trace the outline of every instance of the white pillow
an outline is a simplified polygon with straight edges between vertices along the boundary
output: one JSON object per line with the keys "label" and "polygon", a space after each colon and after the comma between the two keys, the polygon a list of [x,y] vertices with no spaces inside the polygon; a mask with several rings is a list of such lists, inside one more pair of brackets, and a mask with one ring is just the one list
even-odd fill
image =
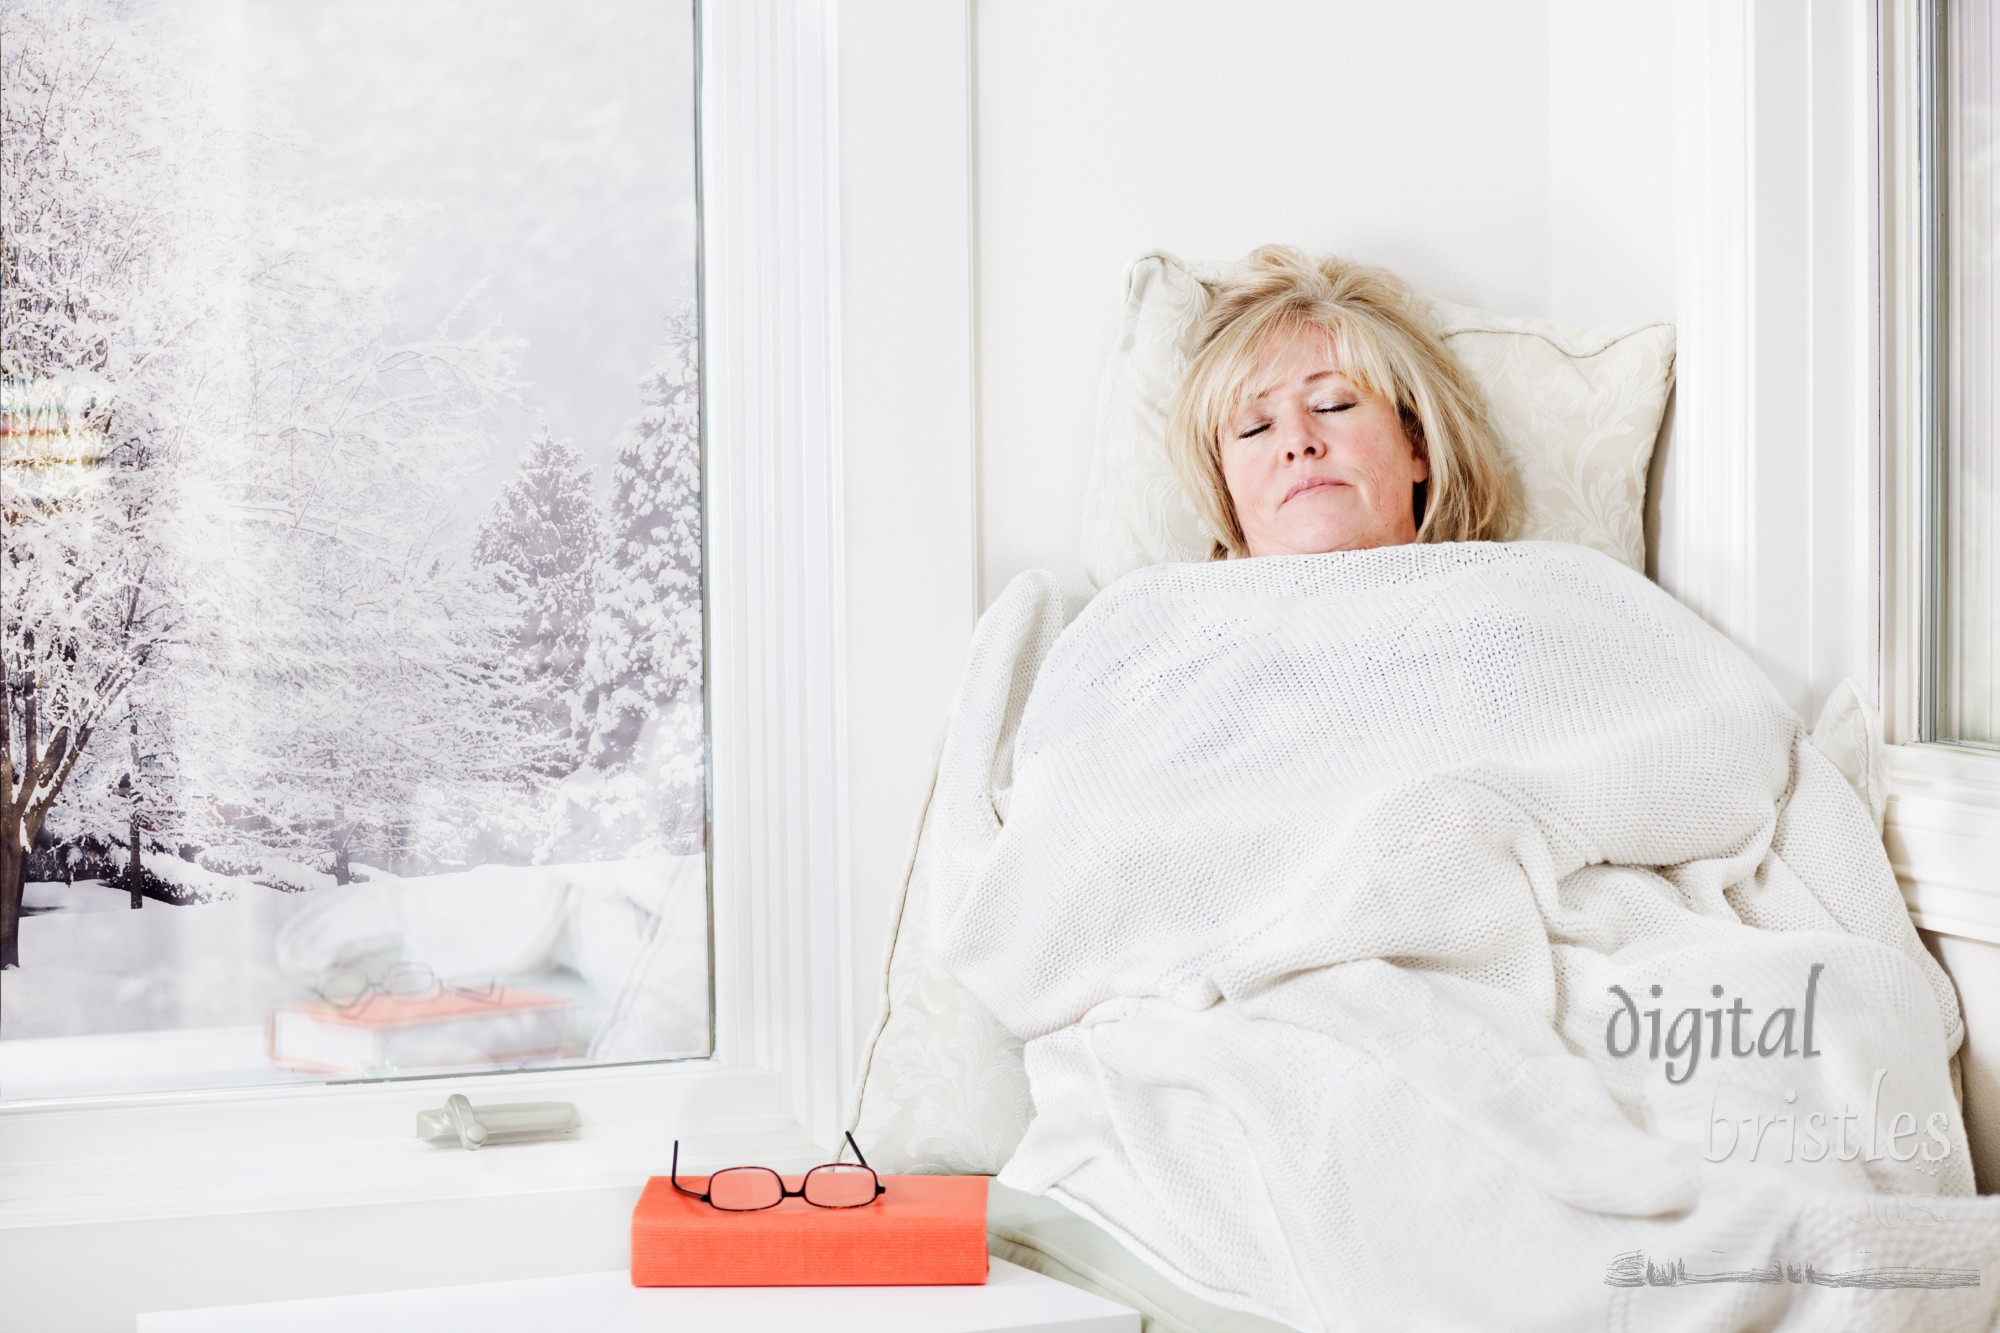
{"label": "white pillow", "polygon": [[[887,1172],[997,1174],[1022,1139],[1033,1113],[1020,1042],[943,968],[932,948],[927,793],[914,844],[905,867],[902,893],[885,958],[881,1010],[863,1059],[850,1127],[871,1165]],[[1007,727],[1010,733],[1025,703],[1025,690],[1010,705]]]}
{"label": "white pillow", "polygon": [[[1644,481],[1672,382],[1676,330],[1662,320],[1626,328],[1568,329],[1547,321],[1508,317],[1434,301],[1426,305],[1441,335],[1483,392],[1499,442],[1519,481],[1525,504],[1519,539],[1571,541],[1598,549],[1644,572]],[[1100,389],[1096,443],[1085,498],[1082,551],[1086,572],[1098,589],[1144,564],[1205,559],[1212,544],[1181,487],[1164,447],[1167,411],[1189,360],[1188,341],[1216,286],[1235,270],[1235,264],[1190,263],[1157,251],[1138,258],[1127,271],[1124,316]]]}

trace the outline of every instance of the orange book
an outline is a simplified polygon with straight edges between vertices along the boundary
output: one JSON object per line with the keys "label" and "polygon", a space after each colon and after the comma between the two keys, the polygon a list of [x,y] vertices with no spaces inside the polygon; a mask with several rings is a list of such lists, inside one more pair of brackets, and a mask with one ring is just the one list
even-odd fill
{"label": "orange book", "polygon": [[[675,1191],[668,1178],[651,1177],[638,1201],[632,1220],[631,1279],[634,1286],[979,1285],[987,1281],[986,1176],[887,1176],[880,1179],[887,1191],[875,1203],[844,1209],[817,1208],[793,1197],[768,1210],[727,1213]],[[681,1176],[680,1184],[699,1193],[707,1189],[706,1177]],[[803,1177],[785,1176],[785,1188],[797,1190]]]}

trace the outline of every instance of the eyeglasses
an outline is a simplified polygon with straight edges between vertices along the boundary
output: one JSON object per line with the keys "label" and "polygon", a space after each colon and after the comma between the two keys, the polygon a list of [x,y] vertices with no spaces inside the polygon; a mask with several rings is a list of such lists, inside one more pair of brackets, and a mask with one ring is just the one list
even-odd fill
{"label": "eyeglasses", "polygon": [[678,1139],[674,1143],[670,1180],[675,1190],[723,1211],[757,1211],[775,1207],[787,1198],[800,1198],[810,1205],[823,1208],[848,1208],[868,1205],[887,1192],[872,1169],[868,1167],[850,1132],[845,1135],[847,1143],[855,1152],[859,1166],[836,1162],[813,1167],[804,1177],[799,1190],[787,1190],[777,1172],[767,1167],[745,1166],[727,1168],[709,1175],[707,1191],[698,1194],[678,1183]]}

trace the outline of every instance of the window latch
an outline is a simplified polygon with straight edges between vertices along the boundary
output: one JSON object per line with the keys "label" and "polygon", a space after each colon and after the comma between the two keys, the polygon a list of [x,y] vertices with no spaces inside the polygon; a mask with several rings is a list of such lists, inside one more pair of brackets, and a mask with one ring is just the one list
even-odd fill
{"label": "window latch", "polygon": [[423,1110],[416,1117],[416,1136],[427,1142],[447,1146],[455,1143],[470,1151],[489,1143],[515,1142],[570,1135],[578,1129],[580,1122],[574,1104],[559,1102],[492,1105],[475,1108],[463,1094],[451,1094],[442,1109]]}

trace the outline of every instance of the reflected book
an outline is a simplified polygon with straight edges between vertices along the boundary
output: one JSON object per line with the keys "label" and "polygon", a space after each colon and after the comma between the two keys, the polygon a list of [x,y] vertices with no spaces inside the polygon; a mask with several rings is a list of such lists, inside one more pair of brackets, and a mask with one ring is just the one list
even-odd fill
{"label": "reflected book", "polygon": [[358,1073],[378,1070],[504,1064],[562,1056],[568,1046],[571,1004],[566,998],[525,989],[498,988],[489,995],[452,991],[416,1000],[376,992],[346,1008],[319,1001],[281,1006],[273,1012],[267,1028],[267,1049],[273,1064],[302,1073]]}

